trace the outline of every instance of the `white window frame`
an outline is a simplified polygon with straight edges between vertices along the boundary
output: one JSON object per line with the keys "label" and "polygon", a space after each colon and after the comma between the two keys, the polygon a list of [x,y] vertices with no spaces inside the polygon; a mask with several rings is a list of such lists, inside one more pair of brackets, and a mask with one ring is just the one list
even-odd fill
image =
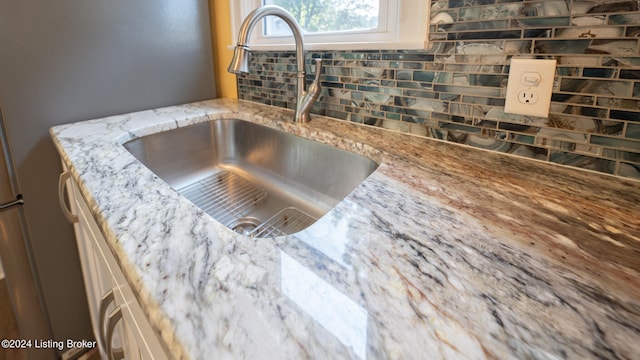
{"label": "white window frame", "polygon": [[[304,34],[305,46],[307,50],[384,49],[425,49],[427,44],[427,26],[429,15],[429,2],[424,0],[380,0],[380,30],[352,31]],[[252,49],[259,50],[294,50],[293,36],[263,36],[260,30],[257,26],[252,33],[249,44]],[[261,5],[261,0],[230,0],[231,12],[231,24],[234,43],[229,46],[235,45],[240,27],[245,17],[254,9]]]}

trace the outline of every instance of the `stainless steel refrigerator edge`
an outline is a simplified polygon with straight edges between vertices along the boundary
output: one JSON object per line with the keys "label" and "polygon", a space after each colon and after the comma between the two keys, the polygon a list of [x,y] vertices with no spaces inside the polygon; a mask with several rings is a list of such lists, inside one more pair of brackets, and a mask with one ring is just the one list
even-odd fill
{"label": "stainless steel refrigerator edge", "polygon": [[[18,189],[13,189],[12,198],[21,194],[25,202],[16,213],[24,212],[26,220],[14,225],[26,230],[24,246],[34,265],[22,264],[24,268],[33,268],[35,289],[39,288],[44,300],[44,316],[50,319],[53,340],[83,339],[92,337],[82,279],[72,227],[60,213],[57,198],[57,179],[61,169],[58,156],[48,135],[48,128],[59,124],[206,99],[215,97],[211,43],[207,0],[134,0],[90,1],[0,0],[0,104],[14,165]],[[2,243],[23,241],[20,237],[1,233],[0,254],[4,251]],[[3,264],[9,284],[15,272],[3,258]],[[9,183],[8,175],[0,175],[2,183]]]}
{"label": "stainless steel refrigerator edge", "polygon": [[[39,284],[35,281],[38,277],[32,256],[33,252],[28,241],[27,232],[24,219],[23,202],[17,183],[10,154],[2,113],[0,108],[0,257],[8,273],[5,280],[11,297],[13,312],[16,316],[21,334],[26,339],[45,339],[52,338],[51,331]],[[31,358],[39,359],[55,358],[55,349],[45,349],[31,350],[26,349],[21,350]],[[3,349],[0,352],[10,352],[19,350]],[[9,334],[0,334],[4,339]]]}

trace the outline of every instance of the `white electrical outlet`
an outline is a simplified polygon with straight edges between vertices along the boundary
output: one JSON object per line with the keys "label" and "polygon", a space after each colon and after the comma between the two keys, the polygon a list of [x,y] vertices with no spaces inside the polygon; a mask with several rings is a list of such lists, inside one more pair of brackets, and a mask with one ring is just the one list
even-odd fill
{"label": "white electrical outlet", "polygon": [[511,61],[507,87],[505,106],[504,112],[506,113],[546,117],[548,116],[555,74],[556,60],[520,59],[513,58]]}
{"label": "white electrical outlet", "polygon": [[538,92],[534,89],[524,89],[526,90],[521,90],[518,94],[518,101],[522,104],[528,105],[532,105],[536,103],[538,101],[539,97]]}

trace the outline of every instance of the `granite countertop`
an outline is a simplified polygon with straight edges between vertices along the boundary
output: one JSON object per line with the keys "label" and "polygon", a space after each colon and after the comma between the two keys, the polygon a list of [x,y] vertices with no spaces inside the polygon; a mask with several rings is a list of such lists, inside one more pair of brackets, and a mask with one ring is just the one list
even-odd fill
{"label": "granite countertop", "polygon": [[[224,358],[377,358],[410,359],[467,358],[533,359],[640,358],[640,182],[588,172],[320,117],[304,125],[291,124],[292,112],[242,101],[220,99],[53,127],[51,134],[64,162],[68,165],[136,296],[173,357],[197,359]],[[382,165],[365,181],[313,226],[294,235],[272,239],[252,239],[235,233],[209,217],[139,163],[121,144],[131,139],[196,123],[220,118],[237,118],[264,124],[374,158]]]}

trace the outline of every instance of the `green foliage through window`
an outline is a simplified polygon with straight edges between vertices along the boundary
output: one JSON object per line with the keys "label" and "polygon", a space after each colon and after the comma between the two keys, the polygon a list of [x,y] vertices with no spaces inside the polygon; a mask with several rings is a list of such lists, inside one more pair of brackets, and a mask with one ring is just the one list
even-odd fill
{"label": "green foliage through window", "polygon": [[[327,0],[263,0],[263,4],[271,4],[280,6],[288,10],[298,22],[305,32],[310,33],[344,31],[377,29],[378,25],[379,0]],[[288,29],[282,24],[281,20],[273,17],[268,17],[266,28],[266,35],[281,35],[289,33]]]}

